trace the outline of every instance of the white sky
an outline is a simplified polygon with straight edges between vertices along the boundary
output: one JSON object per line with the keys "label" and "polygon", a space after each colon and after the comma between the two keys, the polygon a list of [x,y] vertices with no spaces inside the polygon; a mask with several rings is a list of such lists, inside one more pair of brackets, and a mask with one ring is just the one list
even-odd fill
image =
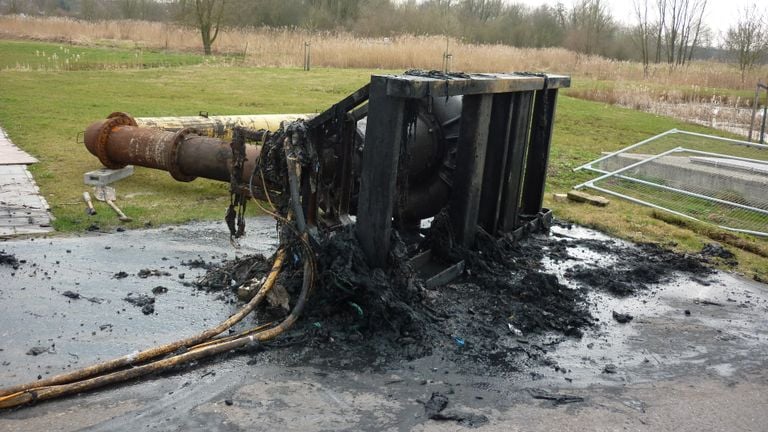
{"label": "white sky", "polygon": [[[729,26],[736,22],[740,11],[751,4],[756,3],[765,11],[767,7],[765,0],[709,0],[705,17],[705,23],[712,29],[715,40],[719,40],[719,34],[725,32]],[[625,23],[630,23],[634,22],[633,15],[633,0],[606,0],[615,18]],[[575,2],[572,0],[506,0],[512,3],[522,3],[534,7],[545,4],[553,6],[559,1],[567,6],[571,6]]]}

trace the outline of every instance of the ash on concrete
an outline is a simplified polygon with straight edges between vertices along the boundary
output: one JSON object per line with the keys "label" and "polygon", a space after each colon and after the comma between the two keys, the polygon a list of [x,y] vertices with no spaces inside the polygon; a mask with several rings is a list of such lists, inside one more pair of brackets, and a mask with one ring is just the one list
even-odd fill
{"label": "ash on concrete", "polygon": [[[768,319],[768,288],[721,271],[697,279],[683,272],[623,298],[598,289],[589,293],[588,307],[600,324],[586,329],[581,339],[550,333],[520,336],[508,328],[510,337],[497,341],[545,358],[522,370],[489,373],[480,367],[467,368],[472,358],[457,360],[456,344],[415,360],[403,359],[380,366],[341,365],[322,358],[300,364],[292,360],[303,359],[301,343],[230,354],[136,382],[0,413],[1,430],[225,430],[462,430],[469,426],[450,420],[429,420],[423,406],[435,392],[448,398],[447,410],[487,419],[477,430],[548,431],[555,430],[760,431],[768,421]],[[0,383],[13,384],[68,370],[194,333],[220,321],[239,306],[227,294],[197,290],[187,284],[206,270],[181,265],[195,259],[212,263],[251,253],[269,254],[276,246],[274,223],[269,219],[249,220],[249,238],[241,251],[232,250],[223,224],[203,224],[72,238],[14,240],[0,243],[0,248],[20,261],[17,269],[0,265],[0,334]],[[579,287],[566,276],[574,266],[612,266],[620,258],[598,244],[632,247],[588,229],[556,227],[539,260],[540,267],[567,287]],[[169,290],[155,299],[155,313],[149,316],[122,300],[130,293],[149,295],[158,284]],[[146,267],[171,274],[146,279],[137,276]],[[634,320],[620,325],[612,317],[613,310],[632,315]],[[33,347],[44,348],[38,356],[25,355]],[[120,280],[111,277],[121,270],[129,276]],[[459,335],[470,344],[474,335]],[[610,364],[615,373],[603,373]],[[242,326],[254,325],[250,317]]]}

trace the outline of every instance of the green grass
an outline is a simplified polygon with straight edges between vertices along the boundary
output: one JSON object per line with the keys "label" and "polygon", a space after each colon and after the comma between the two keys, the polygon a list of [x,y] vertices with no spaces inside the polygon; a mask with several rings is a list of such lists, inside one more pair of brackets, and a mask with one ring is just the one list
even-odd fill
{"label": "green grass", "polygon": [[84,47],[75,45],[37,42],[25,42],[0,40],[0,70],[11,69],[41,71],[70,71],[138,68],[171,67],[200,64],[210,60],[200,55],[154,51],[137,48],[133,49],[116,49],[93,47]]}
{"label": "green grass", "polygon": [[[92,122],[103,118],[113,111],[125,111],[137,116],[196,115],[200,110],[215,114],[303,113],[323,110],[367,82],[371,74],[381,71],[359,70],[315,69],[310,72],[294,69],[264,69],[202,65],[190,65],[174,68],[55,71],[0,70],[0,122],[15,143],[41,160],[30,168],[56,217],[55,227],[62,232],[79,232],[94,221],[106,229],[119,223],[110,210],[99,202],[99,214],[93,219],[85,215],[81,195],[84,190],[83,173],[101,166],[78,140],[78,135]],[[572,172],[573,168],[597,157],[604,151],[613,151],[672,128],[711,133],[708,129],[649,114],[562,96],[559,100],[549,171],[548,192],[564,192],[576,184],[594,177],[586,172]],[[165,224],[205,219],[221,219],[228,201],[226,184],[198,179],[190,183],[177,183],[165,172],[138,168],[133,176],[118,183],[118,203],[134,220],[130,227]],[[698,251],[709,239],[703,235],[654,219],[649,209],[616,199],[606,208],[569,203],[550,202],[548,193],[546,203],[558,216],[631,240],[665,243],[682,251]],[[737,250],[741,271],[768,276],[768,260]],[[9,44],[0,41],[1,50]]]}
{"label": "green grass", "polygon": [[[124,111],[137,116],[196,115],[200,110],[213,114],[304,113],[321,111],[358,88],[368,80],[370,71],[316,69],[310,72],[294,69],[254,69],[200,65],[165,69],[36,72],[10,70],[0,71],[0,123],[15,143],[39,159],[40,163],[30,167],[56,218],[54,226],[64,232],[79,231],[95,222],[105,229],[118,223],[111,211],[103,205],[95,218],[86,217],[80,195],[84,192],[83,173],[100,167],[100,163],[85,148],[80,134],[90,123],[104,118],[113,111]],[[199,179],[190,183],[178,183],[168,173],[138,168],[135,175],[117,184],[119,206],[135,220],[128,226],[137,227],[147,224],[177,223],[192,220],[221,218],[228,203],[227,184]]]}

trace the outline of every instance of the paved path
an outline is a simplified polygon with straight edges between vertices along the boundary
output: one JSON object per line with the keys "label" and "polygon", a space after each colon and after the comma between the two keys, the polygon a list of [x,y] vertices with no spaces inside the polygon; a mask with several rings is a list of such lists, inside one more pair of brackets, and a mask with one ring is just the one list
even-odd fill
{"label": "paved path", "polygon": [[27,169],[27,164],[36,163],[36,159],[16,147],[7,137],[0,127],[0,237],[9,237],[28,234],[41,234],[53,231],[48,204],[42,196],[31,174]]}

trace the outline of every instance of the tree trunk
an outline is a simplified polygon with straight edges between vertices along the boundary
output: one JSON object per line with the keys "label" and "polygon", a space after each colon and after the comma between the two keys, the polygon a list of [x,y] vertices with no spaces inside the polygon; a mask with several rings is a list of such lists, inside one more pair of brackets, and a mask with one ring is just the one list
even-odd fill
{"label": "tree trunk", "polygon": [[201,26],[201,37],[204,51],[204,55],[208,56],[212,54],[212,47],[211,49],[212,44],[210,32],[210,27],[206,26]]}
{"label": "tree trunk", "polygon": [[215,41],[218,35],[224,10],[224,6],[225,0],[195,0],[195,15],[197,26],[200,31],[202,44],[203,44],[204,55],[208,56],[212,54],[212,45]]}

